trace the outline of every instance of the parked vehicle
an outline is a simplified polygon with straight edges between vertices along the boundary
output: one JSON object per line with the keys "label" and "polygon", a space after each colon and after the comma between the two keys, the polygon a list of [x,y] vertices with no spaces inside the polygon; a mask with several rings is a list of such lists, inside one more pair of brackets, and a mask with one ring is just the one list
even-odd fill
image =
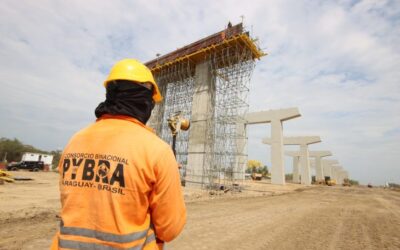
{"label": "parked vehicle", "polygon": [[252,173],[251,178],[253,179],[251,180],[257,181],[261,181],[262,179],[262,174],[260,173]]}
{"label": "parked vehicle", "polygon": [[24,162],[35,162],[33,161],[40,162],[40,161],[42,162],[46,165],[51,165],[53,160],[53,155],[47,154],[37,153],[33,153],[27,152],[23,154],[22,157],[21,161]]}
{"label": "parked vehicle", "polygon": [[20,169],[23,169],[27,170],[32,171],[38,172],[36,171],[44,170],[44,162],[42,161],[20,161],[22,162],[12,163],[8,165],[7,166],[7,170],[12,171],[16,171]]}

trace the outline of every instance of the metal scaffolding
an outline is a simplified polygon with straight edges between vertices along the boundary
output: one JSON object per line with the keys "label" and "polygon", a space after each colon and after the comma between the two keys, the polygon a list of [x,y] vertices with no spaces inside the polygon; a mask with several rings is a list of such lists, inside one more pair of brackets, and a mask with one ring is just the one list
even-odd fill
{"label": "metal scaffolding", "polygon": [[[249,83],[255,64],[255,59],[259,59],[264,54],[249,36],[248,32],[244,31],[242,24],[238,24],[156,59],[151,61],[146,64],[152,71],[156,78],[165,99],[163,103],[156,106],[148,125],[153,127],[161,138],[170,143],[172,139],[167,122],[167,118],[179,111],[186,118],[190,119],[192,115],[192,106],[196,80],[196,65],[206,62],[211,72],[211,80],[208,92],[211,104],[206,115],[206,122],[204,152],[204,161],[202,161],[202,174],[200,183],[203,187],[216,188],[232,185],[244,179],[244,173],[247,156],[243,146],[247,143],[246,133],[244,127],[246,114],[248,110],[248,101]],[[183,176],[190,177],[191,172],[187,171],[188,155],[189,139],[191,135],[189,130],[178,135],[176,143],[176,152],[177,160],[183,168]]]}
{"label": "metal scaffolding", "polygon": [[[158,84],[161,88],[160,90],[165,98],[161,104],[156,105],[152,113],[152,116],[149,122],[149,126],[156,130],[156,133],[164,140],[169,143],[172,141],[172,135],[169,128],[168,129],[167,119],[177,112],[181,112],[182,116],[190,120],[191,116],[191,111],[194,81],[194,65],[187,61],[180,64],[176,64],[172,67],[164,68],[160,73],[155,76]],[[189,134],[187,131],[179,134],[176,141],[176,157],[178,162],[184,167],[187,165],[187,155]]]}
{"label": "metal scaffolding", "polygon": [[[217,52],[209,55],[209,62],[211,66],[215,93],[214,91],[212,95],[212,103],[214,103],[214,111],[211,118],[208,122],[206,153],[206,163],[204,169],[204,175],[208,177],[207,184],[212,187],[230,186],[244,179],[244,173],[247,156],[243,150],[237,145],[240,140],[247,144],[246,130],[238,130],[238,123],[245,124],[245,116],[248,111],[248,96],[250,79],[255,65],[251,50],[241,47],[240,44],[235,44],[235,47],[228,47]],[[245,160],[238,161],[238,156],[244,154]]]}

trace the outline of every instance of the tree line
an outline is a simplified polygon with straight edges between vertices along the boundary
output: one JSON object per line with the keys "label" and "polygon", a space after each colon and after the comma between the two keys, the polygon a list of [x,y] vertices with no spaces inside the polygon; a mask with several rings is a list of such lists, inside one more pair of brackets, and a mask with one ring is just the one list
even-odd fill
{"label": "tree line", "polygon": [[269,175],[269,171],[267,166],[262,164],[260,161],[256,160],[248,160],[247,164],[247,168],[246,168],[245,172],[250,174],[255,173],[262,174],[263,177],[267,177]]}
{"label": "tree line", "polygon": [[61,151],[57,150],[49,151],[38,149],[33,146],[24,144],[24,143],[19,140],[15,138],[14,139],[10,139],[2,137],[1,139],[0,137],[0,162],[6,163],[11,162],[17,162],[21,161],[22,155],[27,152],[34,153],[49,154],[53,155],[53,166],[57,166],[61,155]]}

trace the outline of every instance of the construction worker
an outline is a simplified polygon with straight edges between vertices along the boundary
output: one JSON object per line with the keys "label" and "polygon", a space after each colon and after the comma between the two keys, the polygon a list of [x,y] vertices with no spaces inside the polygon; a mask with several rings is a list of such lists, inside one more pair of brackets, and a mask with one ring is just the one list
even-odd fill
{"label": "construction worker", "polygon": [[162,96],[150,70],[146,66],[134,59],[124,59],[114,65],[104,85],[106,89],[106,100],[95,109],[96,122],[76,133],[65,148],[59,164],[61,201],[61,222],[60,229],[54,239],[51,249],[162,249],[165,242],[173,240],[182,230],[186,221],[186,211],[181,190],[178,166],[170,146],[159,138],[145,125],[149,118],[155,103],[162,101]]}

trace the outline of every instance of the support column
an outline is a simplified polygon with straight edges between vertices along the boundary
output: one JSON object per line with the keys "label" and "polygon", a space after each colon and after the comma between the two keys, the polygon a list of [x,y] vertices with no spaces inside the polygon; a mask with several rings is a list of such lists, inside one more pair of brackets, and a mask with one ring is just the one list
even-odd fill
{"label": "support column", "polygon": [[212,110],[214,106],[212,102],[212,77],[209,63],[207,61],[196,65],[194,90],[191,115],[191,126],[188,144],[188,159],[186,177],[186,186],[194,185],[198,185],[208,181],[208,177],[203,175],[205,174],[204,168],[209,167],[205,161],[205,157],[207,140],[207,121],[211,118]]}
{"label": "support column", "polygon": [[300,166],[299,168],[300,157],[301,153],[298,151],[285,151],[285,155],[289,156],[293,158],[293,169],[292,173],[293,179],[293,183],[299,183],[301,182],[300,173]]}
{"label": "support column", "polygon": [[343,178],[349,179],[349,176],[348,171],[344,171]]}
{"label": "support column", "polygon": [[306,145],[300,145],[300,150],[301,154],[300,158],[301,164],[301,184],[306,185],[311,185],[311,175],[309,157],[308,146]]}
{"label": "support column", "polygon": [[283,133],[282,122],[279,120],[272,120],[271,125],[271,184],[285,184],[285,180],[284,161],[283,156],[284,158],[283,143]]}
{"label": "support column", "polygon": [[338,177],[337,184],[342,185],[344,181],[344,177],[343,170],[340,170],[338,173]]}
{"label": "support column", "polygon": [[332,178],[333,180],[337,181],[337,171],[335,166],[331,166]]}
{"label": "support column", "polygon": [[316,170],[316,181],[319,181],[324,180],[324,176],[321,162],[321,157],[316,155],[315,160],[316,166],[315,164]]}
{"label": "support column", "polygon": [[333,180],[335,180],[337,184],[341,184],[339,179],[339,173],[342,169],[341,166],[337,165],[333,165],[335,166],[331,166],[332,170],[331,168],[332,172],[332,176]]}
{"label": "support column", "polygon": [[324,179],[326,177],[330,177],[330,178],[332,177],[331,173],[331,169],[329,164],[325,163],[322,164],[323,166]]}
{"label": "support column", "polygon": [[342,170],[340,173],[340,176],[342,184],[343,184],[345,179],[349,179],[348,176],[348,172],[346,170]]}
{"label": "support column", "polygon": [[271,138],[264,139],[262,143],[271,145],[271,184],[285,185],[284,157],[283,146],[283,129],[282,122],[299,117],[301,116],[297,108],[287,108],[289,109],[284,109],[264,111],[249,113],[246,115],[247,125],[252,124],[271,123]]}
{"label": "support column", "polygon": [[330,177],[331,180],[333,180],[333,174],[332,165],[334,164],[338,164],[338,161],[336,160],[322,160],[322,164],[323,168],[324,177]]}
{"label": "support column", "polygon": [[236,158],[236,163],[234,177],[235,181],[245,180],[245,171],[247,160],[246,146],[247,142],[246,128],[246,124],[243,122],[239,121],[236,126],[238,136],[239,135],[240,135],[236,141],[237,147],[237,152],[238,154]]}
{"label": "support column", "polygon": [[300,183],[300,182],[299,173],[300,175],[299,166],[299,158],[298,156],[294,156],[293,159],[293,182],[296,183]]}

